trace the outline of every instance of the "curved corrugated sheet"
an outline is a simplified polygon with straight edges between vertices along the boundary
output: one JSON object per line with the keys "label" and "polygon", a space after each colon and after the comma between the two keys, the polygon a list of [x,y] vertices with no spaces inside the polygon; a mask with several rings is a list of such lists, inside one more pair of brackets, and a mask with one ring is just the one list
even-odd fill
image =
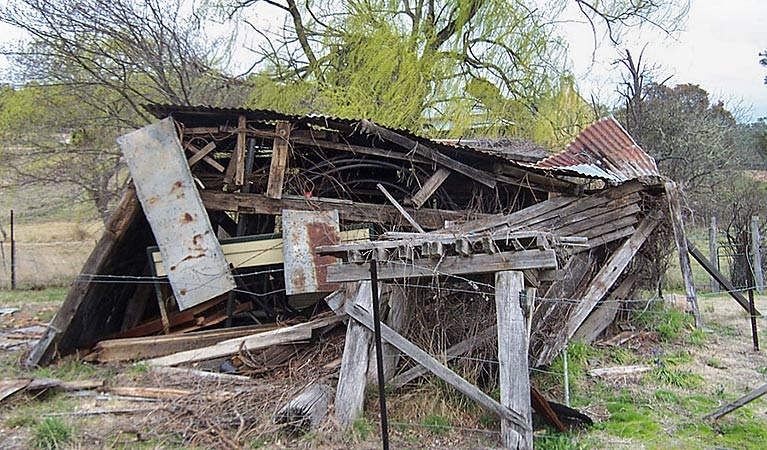
{"label": "curved corrugated sheet", "polygon": [[590,125],[567,146],[564,151],[532,164],[526,166],[574,175],[604,179],[611,183],[618,184],[645,176],[660,176],[655,160],[641,148],[621,125],[614,118],[610,117]]}

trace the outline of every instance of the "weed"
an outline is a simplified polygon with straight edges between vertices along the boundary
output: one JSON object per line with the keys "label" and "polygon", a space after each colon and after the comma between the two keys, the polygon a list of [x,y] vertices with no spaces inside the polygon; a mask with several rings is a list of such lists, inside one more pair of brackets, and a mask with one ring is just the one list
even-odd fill
{"label": "weed", "polygon": [[437,434],[441,434],[446,432],[453,428],[450,423],[445,417],[438,414],[430,414],[424,418],[422,424],[429,429],[433,433]]}
{"label": "weed", "polygon": [[679,403],[680,399],[678,395],[672,391],[662,390],[657,390],[654,394],[655,398],[660,401],[664,403],[674,404]]}
{"label": "weed", "polygon": [[694,345],[699,347],[706,343],[706,332],[701,329],[695,329],[688,335],[687,339],[687,343]]}
{"label": "weed", "polygon": [[146,363],[140,362],[134,364],[130,366],[125,370],[125,374],[131,376],[139,376],[147,373],[150,371],[150,367]]}
{"label": "weed", "polygon": [[34,448],[50,450],[62,448],[72,439],[73,429],[61,420],[55,417],[47,417],[34,427],[30,445]]}
{"label": "weed", "polygon": [[692,361],[692,356],[688,351],[680,350],[666,355],[660,359],[662,365],[669,366],[676,366],[681,364],[688,363]]}
{"label": "weed", "polygon": [[767,375],[767,366],[760,366],[755,369],[757,372],[763,375]]}
{"label": "weed", "polygon": [[707,358],[706,363],[709,366],[718,369],[726,369],[727,367],[725,364],[715,358]]}
{"label": "weed", "polygon": [[545,433],[534,435],[534,448],[541,450],[577,450],[585,448],[569,433],[563,433],[551,432],[548,428]]}
{"label": "weed", "polygon": [[96,375],[98,371],[94,366],[76,359],[68,359],[57,364],[57,365],[40,368],[31,373],[33,376],[43,378],[54,378],[66,381],[80,380],[90,378]]}
{"label": "weed", "polygon": [[367,440],[373,430],[372,426],[364,417],[355,419],[352,425],[352,430],[353,434],[363,441]]}
{"label": "weed", "polygon": [[650,372],[650,377],[655,381],[664,384],[686,389],[696,388],[702,385],[703,381],[703,377],[688,370],[675,369],[666,367],[662,365]]}
{"label": "weed", "polygon": [[610,419],[603,423],[604,429],[611,434],[626,438],[646,439],[656,437],[661,430],[660,426],[649,417],[648,411],[630,404],[619,402],[614,403],[608,403],[607,408],[611,415]]}
{"label": "weed", "polygon": [[36,417],[34,414],[27,412],[23,412],[12,416],[5,420],[5,425],[10,428],[24,427],[34,425],[36,422]]}
{"label": "weed", "polygon": [[621,347],[610,347],[608,351],[608,355],[612,361],[616,364],[621,365],[626,365],[638,362],[636,355],[629,350]]}

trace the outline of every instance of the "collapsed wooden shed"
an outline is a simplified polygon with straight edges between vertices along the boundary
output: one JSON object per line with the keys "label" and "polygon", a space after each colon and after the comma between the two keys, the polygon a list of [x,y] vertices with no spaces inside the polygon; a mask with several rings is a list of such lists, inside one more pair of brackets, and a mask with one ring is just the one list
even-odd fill
{"label": "collapsed wooden shed", "polygon": [[[490,324],[481,332],[454,331],[447,359],[490,340],[507,355],[518,353],[520,343],[505,330],[505,323],[527,323],[523,351],[532,366],[548,365],[572,338],[592,340],[611,323],[622,304],[650,277],[657,248],[671,239],[667,197],[675,188],[661,177],[654,162],[612,117],[591,125],[561,153],[544,157],[540,148],[518,140],[435,141],[366,121],[317,116],[292,116],[271,111],[151,105],[146,108],[162,121],[123,146],[134,180],[106,226],[106,230],[44,336],[28,358],[28,365],[47,364],[54,356],[90,349],[98,342],[135,339],[125,359],[150,356],[170,365],[193,361],[182,351],[227,340],[234,342],[210,351],[202,359],[236,353],[248,336],[261,332],[307,339],[315,330],[339,325],[337,317],[299,324],[331,308],[350,318],[335,408],[346,424],[360,413],[369,353],[369,260],[376,259],[389,343],[436,374],[433,358],[406,338],[418,331],[407,327],[407,312],[428,303],[416,293],[427,289],[460,304],[471,304],[474,298],[495,293],[498,331]],[[502,405],[468,385],[463,392],[500,415],[524,437],[524,419],[512,409],[519,400],[502,381]],[[202,246],[203,231],[194,235],[194,244],[183,241],[182,225],[171,221],[181,200],[202,212],[179,217],[182,224],[197,223],[213,232]],[[399,387],[423,373],[418,367],[408,368],[396,357],[389,357],[387,379]],[[136,345],[158,334],[178,334],[178,346],[168,345],[165,354],[135,352]],[[180,285],[190,276],[207,289],[214,280],[221,287],[197,297]],[[211,275],[184,265],[215,259],[222,268]],[[182,336],[225,325],[251,326],[230,331]],[[183,157],[183,167],[169,163],[163,149]],[[169,179],[163,174],[184,172],[189,178]],[[296,323],[289,333],[275,324]],[[510,359],[499,370],[508,379]],[[167,197],[149,193],[170,187]],[[161,132],[173,127],[172,139]]]}

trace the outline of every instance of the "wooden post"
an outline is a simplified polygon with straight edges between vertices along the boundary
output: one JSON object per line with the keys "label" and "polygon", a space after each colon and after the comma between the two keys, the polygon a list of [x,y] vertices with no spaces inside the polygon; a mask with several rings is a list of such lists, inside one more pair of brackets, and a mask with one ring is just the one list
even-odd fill
{"label": "wooden post", "polygon": [[[335,414],[338,421],[344,429],[350,428],[358,417],[362,414],[364,405],[364,395],[371,343],[373,338],[372,334],[367,328],[351,319],[348,324],[335,400]],[[367,309],[372,309],[371,282],[365,281],[357,283],[356,293],[352,293],[353,289],[350,284],[346,291],[350,294],[346,298],[346,307],[348,308],[358,301]]]}
{"label": "wooden post", "polygon": [[685,285],[687,301],[689,302],[694,316],[696,329],[701,329],[703,325],[696,297],[690,259],[688,252],[687,241],[682,215],[679,189],[675,183],[671,182],[666,182],[665,186],[668,202],[671,222],[673,227],[678,250],[680,265]]}
{"label": "wooden post", "polygon": [[[717,220],[715,216],[711,217],[709,232],[709,250],[710,254],[709,258],[712,266],[718,270],[720,269],[718,255],[718,235]],[[718,293],[720,289],[719,282],[711,275],[711,293]]]}
{"label": "wooden post", "polygon": [[750,307],[750,320],[751,326],[754,351],[759,351],[759,344],[757,328],[756,317],[756,311],[754,301],[754,289],[750,288],[748,292],[749,303]]}
{"label": "wooden post", "polygon": [[759,398],[767,393],[767,384],[765,384],[760,387],[748,393],[735,401],[724,406],[718,410],[704,417],[706,418],[712,418],[715,420],[741,407],[750,402]]}
{"label": "wooden post", "polygon": [[[408,312],[407,297],[405,289],[400,285],[392,283],[390,284],[382,284],[381,295],[382,307],[385,303],[388,307],[388,313],[382,322],[389,326],[394,330],[401,334],[405,334],[407,329],[409,316]],[[384,381],[388,383],[396,374],[401,353],[389,343],[383,343]],[[375,348],[371,348],[367,378],[369,383],[377,383],[377,366],[374,352]]]}
{"label": "wooden post", "polygon": [[291,129],[291,124],[286,122],[279,122],[276,126],[276,134],[279,136],[274,138],[272,156],[266,193],[266,197],[276,199],[281,199],[285,174],[290,149],[289,141]]}
{"label": "wooden post", "polygon": [[10,209],[10,244],[11,276],[11,290],[16,290],[16,249],[15,245],[14,222],[14,210]]}
{"label": "wooden post", "polygon": [[764,294],[764,276],[762,266],[760,248],[760,241],[759,218],[758,216],[752,216],[751,223],[751,250],[753,279],[755,282],[755,287],[759,294]]}
{"label": "wooden post", "polygon": [[498,337],[498,350],[500,389],[500,403],[504,406],[526,418],[528,427],[524,428],[506,419],[501,420],[501,439],[505,449],[533,449],[531,419],[530,386],[528,368],[528,356],[527,327],[520,303],[520,293],[524,287],[524,277],[522,272],[496,272],[495,283],[495,291]]}

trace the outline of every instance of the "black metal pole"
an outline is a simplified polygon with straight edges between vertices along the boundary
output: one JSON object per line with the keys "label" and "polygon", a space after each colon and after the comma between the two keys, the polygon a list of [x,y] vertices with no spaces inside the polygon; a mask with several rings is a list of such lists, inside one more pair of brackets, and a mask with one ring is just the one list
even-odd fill
{"label": "black metal pole", "polygon": [[376,352],[378,382],[379,398],[381,413],[381,428],[383,447],[384,450],[389,450],[388,422],[385,393],[385,384],[383,368],[383,364],[382,343],[379,310],[378,280],[377,273],[377,260],[373,257],[370,262],[371,286],[373,311],[374,333]]}
{"label": "black metal pole", "polygon": [[11,267],[11,290],[16,290],[16,250],[15,246],[14,225],[14,211],[12,208],[10,211],[10,235],[11,247],[10,251]]}
{"label": "black metal pole", "polygon": [[751,326],[753,342],[754,347],[754,351],[759,351],[759,342],[757,330],[756,316],[756,312],[754,298],[754,288],[753,286],[749,289],[748,293],[750,312]]}

